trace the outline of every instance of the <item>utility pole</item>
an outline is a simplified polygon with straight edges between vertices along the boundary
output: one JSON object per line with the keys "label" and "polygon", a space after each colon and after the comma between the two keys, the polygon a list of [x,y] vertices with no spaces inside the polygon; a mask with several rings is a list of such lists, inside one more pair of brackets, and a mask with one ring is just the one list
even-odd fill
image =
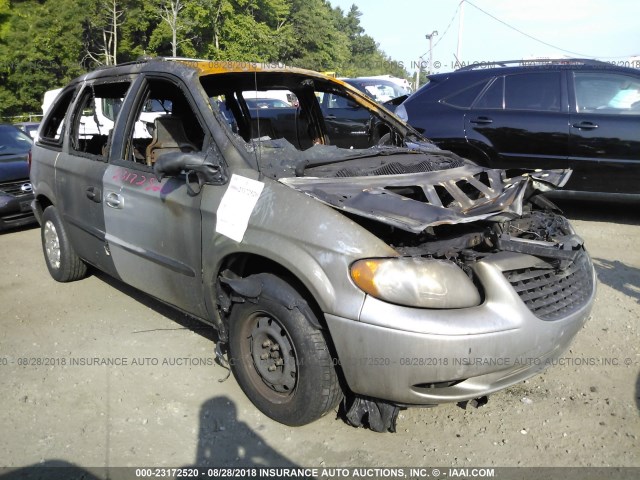
{"label": "utility pole", "polygon": [[433,37],[438,35],[438,31],[433,31],[431,34],[425,35],[425,39],[429,40],[429,73],[433,73],[433,64],[432,45],[432,41]]}
{"label": "utility pole", "polygon": [[464,8],[464,0],[461,0],[461,8],[459,20],[458,38],[456,54],[456,62],[461,62],[461,58],[462,38],[463,30]]}
{"label": "utility pole", "polygon": [[[424,36],[429,42],[429,73],[432,73],[433,58],[432,51],[433,50],[432,39],[433,37],[438,35],[438,31],[432,31],[432,33]],[[415,75],[416,76],[415,83],[415,90],[419,89],[419,84],[420,80],[419,79],[420,73],[422,69],[422,66],[424,62],[423,58],[426,53],[424,55],[419,57],[419,60],[416,66],[416,70]]]}
{"label": "utility pole", "polygon": [[423,56],[425,55],[419,57],[417,63],[416,61],[415,80],[415,85],[414,91],[417,91],[420,85],[419,84],[420,78],[420,74],[424,61]]}

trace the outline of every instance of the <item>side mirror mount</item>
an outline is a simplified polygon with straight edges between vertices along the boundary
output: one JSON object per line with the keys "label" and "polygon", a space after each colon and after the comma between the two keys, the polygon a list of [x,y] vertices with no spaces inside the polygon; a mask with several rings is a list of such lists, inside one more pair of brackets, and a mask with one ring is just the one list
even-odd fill
{"label": "side mirror mount", "polygon": [[[178,152],[169,152],[160,156],[154,165],[154,173],[159,182],[165,177],[171,177],[179,175],[183,172],[186,172],[186,178],[187,186],[191,195],[197,195],[204,184],[219,185],[227,184],[228,177],[222,161],[218,153],[204,154],[200,152]],[[197,191],[193,189],[192,184],[196,179],[199,186]]]}

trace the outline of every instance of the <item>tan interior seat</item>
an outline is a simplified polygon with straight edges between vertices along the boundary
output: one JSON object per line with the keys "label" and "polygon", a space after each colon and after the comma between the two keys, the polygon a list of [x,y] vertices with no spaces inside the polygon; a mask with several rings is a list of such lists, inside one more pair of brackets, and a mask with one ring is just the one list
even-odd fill
{"label": "tan interior seat", "polygon": [[184,129],[183,123],[179,117],[171,115],[163,115],[158,117],[154,121],[154,129],[151,142],[146,149],[146,161],[148,165],[153,165],[157,160],[159,156],[165,153],[179,151],[187,152],[190,151],[197,151],[198,149],[188,138]]}

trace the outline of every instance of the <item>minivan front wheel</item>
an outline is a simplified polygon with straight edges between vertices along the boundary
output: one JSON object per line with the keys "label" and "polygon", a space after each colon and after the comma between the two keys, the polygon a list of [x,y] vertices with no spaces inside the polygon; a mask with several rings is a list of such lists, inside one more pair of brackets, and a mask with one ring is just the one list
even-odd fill
{"label": "minivan front wheel", "polygon": [[86,264],[78,257],[69,240],[56,208],[51,205],[44,210],[41,229],[41,237],[45,261],[50,274],[56,281],[63,282],[68,282],[77,280],[86,276],[87,268]]}
{"label": "minivan front wheel", "polygon": [[229,322],[229,353],[231,368],[239,384],[247,396],[258,409],[271,418],[286,425],[297,426],[307,424],[319,418],[335,407],[342,397],[335,366],[322,331],[317,328],[318,323],[311,309],[293,288],[275,276],[264,275],[271,284],[265,288],[258,298],[234,305]]}

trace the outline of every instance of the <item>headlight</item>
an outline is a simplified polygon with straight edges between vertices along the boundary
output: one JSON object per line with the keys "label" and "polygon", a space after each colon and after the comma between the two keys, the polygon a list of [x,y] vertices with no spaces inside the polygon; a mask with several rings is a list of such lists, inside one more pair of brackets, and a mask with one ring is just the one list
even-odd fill
{"label": "headlight", "polygon": [[351,276],[355,284],[366,293],[381,300],[396,304],[415,307],[444,309],[449,308],[465,308],[479,305],[481,300],[478,290],[468,276],[454,263],[444,260],[413,258],[387,258],[383,259],[365,259],[357,261],[351,266]]}
{"label": "headlight", "polygon": [[406,108],[403,104],[401,104],[396,108],[394,113],[401,119],[405,122],[408,122],[408,114]]}

